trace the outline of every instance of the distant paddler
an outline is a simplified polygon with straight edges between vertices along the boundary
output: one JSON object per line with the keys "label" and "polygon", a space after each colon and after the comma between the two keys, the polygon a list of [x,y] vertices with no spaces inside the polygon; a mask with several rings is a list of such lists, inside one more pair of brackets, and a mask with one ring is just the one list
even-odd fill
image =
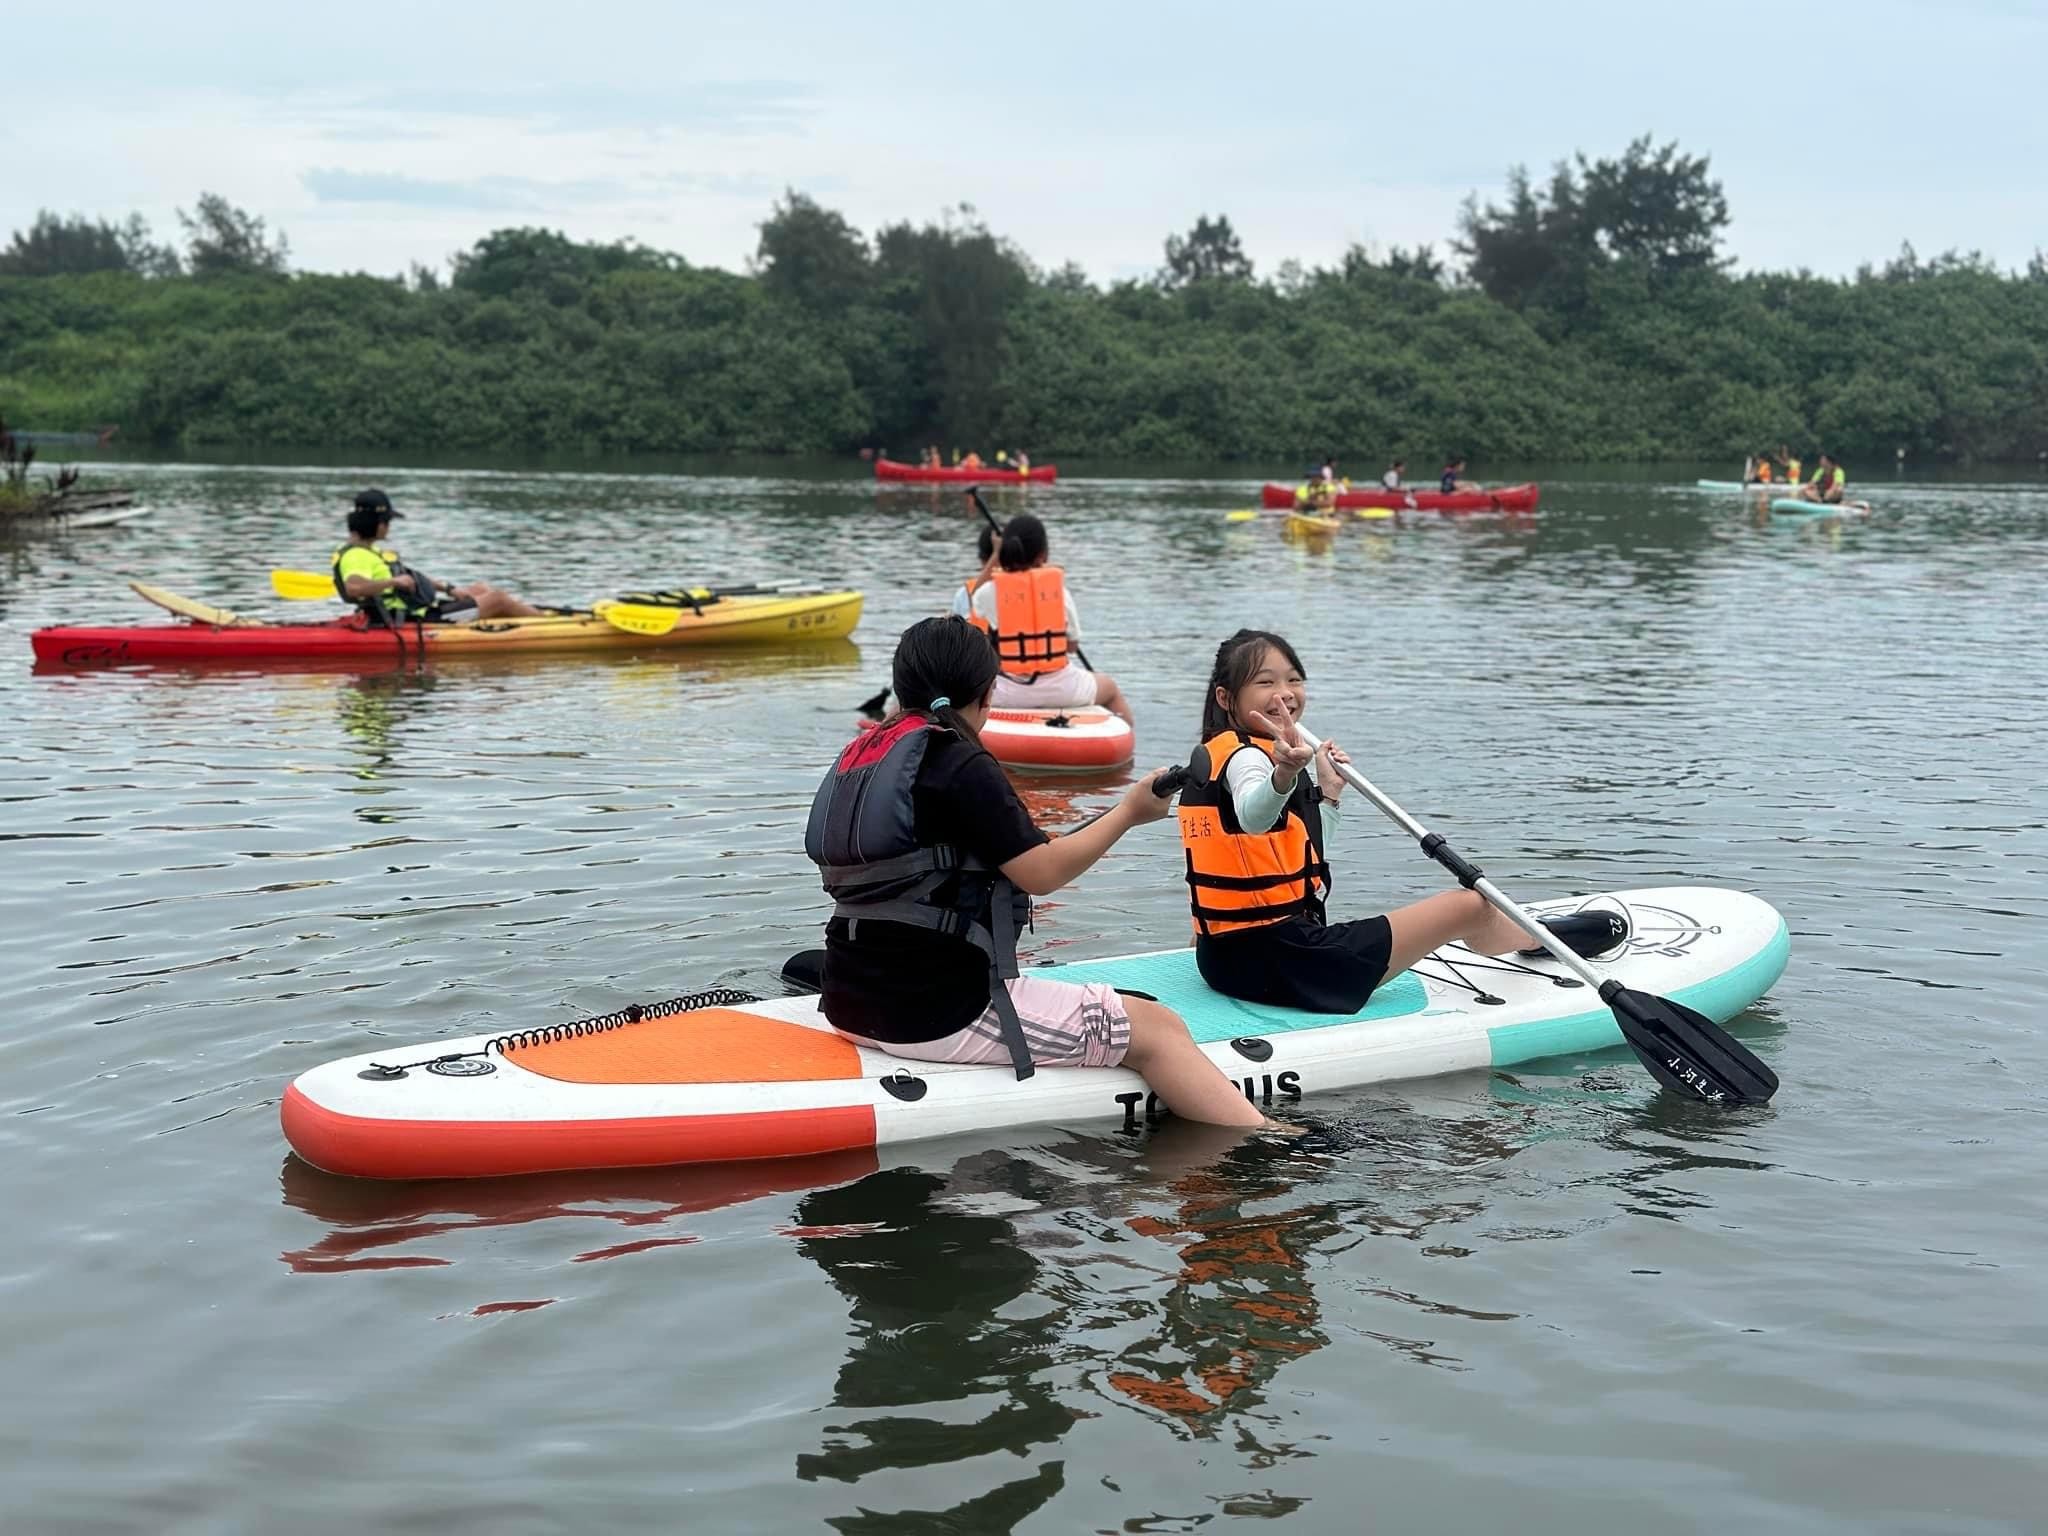
{"label": "distant paddler", "polygon": [[1333,458],[1325,458],[1318,467],[1310,470],[1295,494],[1296,510],[1327,516],[1336,509],[1339,487]]}
{"label": "distant paddler", "polygon": [[1445,495],[1464,493],[1483,493],[1484,487],[1478,483],[1464,478],[1466,462],[1461,455],[1447,460],[1440,477],[1440,492]]}
{"label": "distant paddler", "polygon": [[1818,455],[1818,465],[1811,480],[1799,488],[1797,494],[1800,500],[1826,504],[1838,504],[1842,502],[1846,486],[1846,474],[1827,452]]}

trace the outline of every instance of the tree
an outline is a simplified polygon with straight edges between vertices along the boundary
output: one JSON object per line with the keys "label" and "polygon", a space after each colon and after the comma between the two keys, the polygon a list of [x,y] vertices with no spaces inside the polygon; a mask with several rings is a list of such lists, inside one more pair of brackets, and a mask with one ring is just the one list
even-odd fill
{"label": "tree", "polygon": [[1518,308],[1526,307],[1582,255],[1576,183],[1566,165],[1558,164],[1549,196],[1533,191],[1525,166],[1512,166],[1508,173],[1508,198],[1504,207],[1489,203],[1482,212],[1474,194],[1466,199],[1460,214],[1460,236],[1452,241],[1453,248],[1467,258],[1467,274],[1489,297]]}
{"label": "tree", "polygon": [[1646,135],[1632,142],[1620,159],[1559,161],[1546,191],[1534,191],[1523,166],[1509,169],[1507,204],[1478,206],[1476,195],[1467,198],[1460,215],[1460,236],[1452,246],[1467,258],[1469,275],[1489,296],[1518,308],[1541,306],[1572,318],[1586,308],[1591,273],[1604,266],[1626,266],[1645,272],[1653,282],[1665,282],[1687,272],[1720,269],[1718,243],[1730,217],[1720,183],[1708,178],[1709,159],[1681,155],[1675,142],[1655,149]]}
{"label": "tree", "polygon": [[823,208],[808,196],[790,189],[761,225],[755,263],[765,289],[816,313],[831,313],[857,301],[873,278],[868,242],[839,213]]}
{"label": "tree", "polygon": [[954,437],[971,441],[985,438],[997,429],[1000,376],[1004,370],[1009,312],[1029,293],[1035,275],[1029,262],[1007,242],[994,237],[969,204],[961,204],[936,224],[917,229],[906,223],[882,229],[876,237],[876,267],[891,304],[913,321],[922,355],[922,399],[904,402],[919,426],[933,426]]}
{"label": "tree", "polygon": [[688,265],[681,257],[647,248],[630,239],[612,243],[581,243],[557,231],[534,227],[497,229],[476,242],[470,251],[454,256],[449,286],[489,297],[501,297],[523,292],[535,292],[558,305],[575,303],[596,280],[620,271],[688,271]]}
{"label": "tree", "polygon": [[1579,154],[1581,215],[1603,252],[1613,260],[1646,264],[1659,278],[1726,265],[1718,258],[1718,243],[1731,218],[1721,184],[1708,176],[1710,158],[1682,156],[1675,141],[1653,149],[1648,134],[1633,141],[1620,159],[1589,162]]}
{"label": "tree", "polygon": [[65,219],[48,210],[40,210],[28,231],[15,230],[9,248],[0,254],[0,273],[17,276],[41,276],[127,269],[127,258],[121,246],[119,232],[111,223],[89,220],[77,214]]}
{"label": "tree", "polygon": [[1078,296],[1095,294],[1096,290],[1085,269],[1070,259],[1045,277],[1044,284],[1050,291]]}
{"label": "tree", "polygon": [[1347,249],[1335,275],[1345,282],[1357,283],[1365,281],[1370,273],[1383,272],[1395,278],[1410,279],[1441,286],[1447,279],[1447,270],[1430,243],[1419,244],[1412,252],[1398,246],[1390,247],[1384,261],[1377,260],[1366,246],[1354,242]]}
{"label": "tree", "polygon": [[267,232],[265,221],[236,207],[217,193],[201,192],[194,215],[178,208],[177,218],[188,240],[186,260],[192,275],[203,278],[238,274],[283,275],[288,271],[289,250],[287,238],[280,232],[273,240]]}
{"label": "tree", "polygon": [[129,269],[147,278],[163,278],[181,276],[184,269],[176,250],[170,245],[156,243],[150,226],[139,213],[132,213],[120,229],[119,237]]}
{"label": "tree", "polygon": [[1411,253],[1400,246],[1391,247],[1384,265],[1389,274],[1441,286],[1447,275],[1444,265],[1437,257],[1431,244],[1422,242]]}
{"label": "tree", "polygon": [[149,276],[174,275],[179,268],[175,253],[151,242],[149,227],[137,213],[120,225],[75,214],[67,218],[42,209],[27,232],[15,230],[9,247],[0,253],[0,274],[18,276],[46,276],[104,271],[134,271]]}
{"label": "tree", "polygon": [[1166,265],[1159,274],[1162,286],[1172,288],[1209,280],[1251,282],[1253,267],[1226,215],[1212,221],[1202,214],[1186,236],[1169,236],[1165,243]]}

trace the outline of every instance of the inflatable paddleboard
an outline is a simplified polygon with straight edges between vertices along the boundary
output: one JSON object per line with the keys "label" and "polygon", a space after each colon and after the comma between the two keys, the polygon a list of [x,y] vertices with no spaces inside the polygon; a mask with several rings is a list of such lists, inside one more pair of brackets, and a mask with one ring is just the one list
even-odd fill
{"label": "inflatable paddleboard", "polygon": [[1696,481],[1696,488],[1703,490],[1725,492],[1755,492],[1768,493],[1780,488],[1784,482],[1765,482],[1761,481],[1741,482],[1701,479]]}
{"label": "inflatable paddleboard", "polygon": [[1135,737],[1132,725],[1102,707],[1091,706],[1068,710],[992,709],[980,733],[982,743],[997,760],[1011,766],[1039,769],[1109,769],[1132,761]]}
{"label": "inflatable paddleboard", "polygon": [[1817,502],[1795,497],[1781,497],[1771,501],[1770,508],[1773,513],[1793,515],[1816,515],[1829,514],[1841,516],[1865,515],[1871,510],[1868,503],[1859,501],[1847,501],[1836,503]]}
{"label": "inflatable paddleboard", "polygon": [[[1137,1074],[1121,1068],[1043,1069],[1022,1083],[1005,1067],[920,1063],[860,1048],[830,1030],[812,997],[763,1000],[723,991],[522,1032],[380,1048],[309,1070],[287,1088],[280,1108],[285,1137],[303,1160],[337,1174],[390,1179],[442,1178],[789,1157],[911,1142],[968,1131],[1058,1122],[1107,1130],[1139,1128],[1162,1113]],[[1384,984],[1356,1015],[1315,1015],[1236,1002],[1210,991],[1197,975],[1192,948],[1035,968],[1034,976],[1107,983],[1158,998],[1187,1020],[1202,1048],[1254,1103],[1282,1110],[1312,1094],[1377,1082],[1491,1068],[1621,1045],[1620,1029],[1597,997],[1551,959],[1485,958],[1453,945]],[[1677,886],[1535,905],[1542,915],[1606,906],[1627,912],[1632,934],[1619,955],[1595,962],[1603,972],[1725,1022],[1755,1001],[1781,975],[1789,953],[1788,931],[1775,909],[1745,892]]]}

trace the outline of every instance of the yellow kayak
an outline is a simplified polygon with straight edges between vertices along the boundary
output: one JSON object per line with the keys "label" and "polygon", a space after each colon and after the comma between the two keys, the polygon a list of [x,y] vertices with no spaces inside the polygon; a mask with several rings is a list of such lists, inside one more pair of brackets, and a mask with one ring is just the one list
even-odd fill
{"label": "yellow kayak", "polygon": [[834,640],[847,636],[858,623],[864,597],[857,591],[731,596],[680,609],[673,626],[662,633],[631,632],[595,614],[550,615],[388,629],[367,626],[359,613],[324,622],[274,623],[251,619],[142,584],[133,584],[140,595],[187,618],[187,623],[56,628],[37,631],[31,638],[37,660],[73,665],[102,665],[132,662],[271,660],[387,661],[396,655],[418,658],[571,652],[645,653],[669,648],[779,645]]}
{"label": "yellow kayak", "polygon": [[1292,512],[1287,517],[1283,531],[1289,537],[1319,537],[1336,533],[1342,526],[1341,521],[1333,516],[1322,516],[1300,512]]}

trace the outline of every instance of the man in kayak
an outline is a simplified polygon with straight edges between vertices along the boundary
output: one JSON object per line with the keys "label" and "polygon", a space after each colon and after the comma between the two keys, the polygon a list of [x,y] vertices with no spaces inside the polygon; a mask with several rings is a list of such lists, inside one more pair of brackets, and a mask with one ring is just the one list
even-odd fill
{"label": "man in kayak", "polygon": [[1799,488],[1798,495],[1801,500],[1837,505],[1842,501],[1846,485],[1846,474],[1826,452],[1818,455],[1818,466],[1810,482]]}
{"label": "man in kayak", "polygon": [[1381,484],[1384,489],[1392,491],[1404,489],[1403,477],[1405,470],[1405,460],[1396,458],[1391,464],[1389,468],[1381,477]]}
{"label": "man in kayak", "polygon": [[385,492],[371,487],[358,493],[347,519],[349,541],[334,555],[332,568],[336,589],[344,600],[361,606],[374,623],[395,627],[407,623],[458,623],[481,619],[540,616],[543,610],[481,582],[458,588],[406,567],[386,544],[392,519],[399,517]]}
{"label": "man in kayak", "polygon": [[1447,461],[1440,478],[1440,490],[1442,494],[1449,495],[1461,492],[1482,492],[1484,487],[1475,482],[1462,478],[1466,462],[1462,457],[1456,457]]}

